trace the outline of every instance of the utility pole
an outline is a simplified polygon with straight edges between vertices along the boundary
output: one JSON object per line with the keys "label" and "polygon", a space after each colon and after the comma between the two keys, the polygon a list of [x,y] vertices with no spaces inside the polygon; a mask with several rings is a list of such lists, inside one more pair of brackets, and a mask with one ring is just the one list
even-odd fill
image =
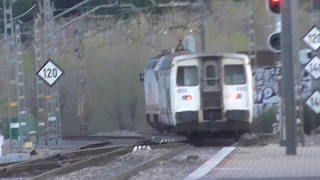
{"label": "utility pole", "polygon": [[[48,135],[50,134],[52,138],[56,140],[56,146],[58,143],[59,133],[61,138],[61,119],[60,115],[59,92],[59,85],[57,82],[57,85],[51,88],[48,88],[46,97],[47,113],[47,126],[45,131],[46,137],[46,143],[48,143]],[[46,60],[50,59],[54,61],[56,57],[55,35],[54,28],[54,22],[53,15],[54,7],[53,2],[52,4],[50,0],[44,0],[43,7],[44,5],[44,27],[45,53],[44,53]]]}
{"label": "utility pole", "polygon": [[[283,93],[283,81],[282,83],[283,78],[282,77],[283,71],[281,71],[279,79],[279,84],[278,82],[279,88],[279,93],[280,98],[279,101],[279,116],[280,140],[280,146],[285,146],[285,129],[284,116],[285,114],[283,110],[284,106]],[[282,21],[281,23],[281,15],[276,15],[275,17],[274,15],[275,25],[275,31],[273,32],[280,33],[281,33],[282,29],[281,28]],[[275,52],[275,57],[277,57],[276,62],[276,66],[279,68],[283,67],[282,66],[281,55],[281,51],[279,52]],[[280,45],[281,47],[281,44]]]}
{"label": "utility pole", "polygon": [[157,42],[158,38],[157,39],[158,35],[158,17],[156,16],[152,18],[152,39],[153,53],[156,54],[157,50],[157,44],[158,40]]}
{"label": "utility pole", "polygon": [[[36,87],[37,109],[37,146],[42,137],[46,138],[45,133],[47,121],[47,103],[46,103],[48,87],[46,85],[37,75],[35,78],[36,83]],[[34,45],[35,53],[35,69],[38,70],[44,63],[44,42],[45,44],[44,37],[43,16],[44,11],[43,8],[42,4],[42,0],[38,0],[38,4],[39,12],[36,19],[35,20],[34,24],[35,40],[35,47]],[[47,146],[47,139],[45,139],[45,143]]]}
{"label": "utility pole", "polygon": [[[5,55],[6,61],[7,83],[8,116],[9,130],[9,151],[11,154],[12,147],[11,143],[12,137],[12,129],[18,129],[20,145],[19,149],[22,150],[23,146],[22,138],[21,125],[20,108],[25,105],[24,100],[24,86],[23,77],[22,62],[21,49],[20,52],[17,52],[17,45],[20,49],[21,47],[20,38],[20,27],[18,24],[15,29],[13,21],[12,9],[12,5],[16,0],[4,0],[3,3],[4,23],[5,41]],[[19,122],[12,123],[13,117],[17,117]]]}
{"label": "utility pole", "polygon": [[[57,145],[58,142],[59,134],[61,135],[61,124],[58,84],[50,89],[39,77],[36,77],[36,86],[37,108],[38,130],[37,128],[38,142],[41,136],[45,136],[45,145],[47,146],[49,142],[49,134],[53,140],[54,138]],[[38,0],[39,12],[38,16],[35,20],[34,28],[35,28],[35,67],[37,71],[44,64],[45,60],[51,59],[52,61],[55,57],[54,27],[53,20],[53,6],[49,0],[43,0],[43,7],[41,0]]]}
{"label": "utility pole", "polygon": [[22,120],[25,119],[21,116],[25,116],[21,113],[23,108],[25,111],[26,109],[25,92],[25,88],[23,68],[22,50],[21,43],[21,28],[19,24],[18,23],[15,27],[16,53],[17,62],[16,73],[17,95],[18,103],[17,102],[18,108],[19,130],[19,136],[21,151],[23,148],[23,143],[22,126],[23,126],[27,125],[24,123],[22,123]]}
{"label": "utility pole", "polygon": [[[319,20],[318,15],[319,9],[319,1],[315,0],[311,0],[311,6],[310,8],[312,15],[311,25],[314,26],[312,25],[317,25]],[[312,78],[311,79],[312,83],[312,87],[311,89],[312,93],[317,90],[318,86],[319,80]],[[316,127],[316,115],[314,114],[313,113],[311,117],[312,119],[312,126],[313,128]],[[315,8],[314,5],[317,5],[318,7]]]}
{"label": "utility pole", "polygon": [[293,36],[292,31],[295,27],[293,26],[297,24],[292,21],[297,21],[297,19],[293,19],[293,13],[296,13],[298,11],[297,7],[298,5],[297,0],[282,0],[281,11],[282,28],[281,37],[281,51],[282,49],[281,55],[283,72],[284,74],[282,76],[284,80],[283,83],[283,87],[286,87],[286,93],[284,93],[285,104],[286,132],[286,155],[297,155],[296,146],[296,133],[297,127],[296,116],[297,118],[296,109],[295,84],[294,66],[293,62],[298,60],[297,57],[297,52],[294,52],[294,43],[298,43],[295,41],[293,41]]}
{"label": "utility pole", "polygon": [[200,24],[201,28],[200,27],[201,31],[201,52],[204,53],[205,51],[205,42],[206,44],[205,39],[205,29],[204,20],[201,20],[201,26]]}
{"label": "utility pole", "polygon": [[[206,34],[205,27],[204,18],[206,17],[202,16],[201,21],[200,27],[201,39],[201,53],[204,53],[206,51],[206,47],[204,46],[206,46],[206,42],[205,35]],[[204,1],[203,3],[203,7],[202,9],[204,13],[206,9],[205,5],[206,5]]]}
{"label": "utility pole", "polygon": [[[295,82],[296,102],[297,102],[296,107],[297,114],[296,121],[297,125],[296,134],[298,138],[299,136],[299,141],[296,142],[298,143],[300,141],[302,147],[306,146],[305,145],[304,121],[304,116],[303,112],[304,106],[304,101],[302,95],[302,83],[301,68],[301,64],[299,58],[300,43],[300,39],[296,38],[293,38],[292,41],[293,44],[292,49],[294,56],[292,60],[293,60],[294,66]],[[294,4],[293,5],[293,10],[291,15],[292,21],[292,34],[299,34],[298,21],[298,14],[297,16],[298,8],[298,3]]]}
{"label": "utility pole", "polygon": [[79,116],[81,121],[80,126],[80,131],[84,131],[87,132],[88,126],[87,128],[87,124],[85,121],[85,111],[86,93],[86,80],[85,61],[83,57],[83,46],[81,36],[82,32],[83,33],[81,28],[78,26],[75,31],[76,39],[77,41],[76,46],[74,50],[77,61],[80,63],[80,75],[77,79],[77,81],[80,85],[78,96],[78,116]]}
{"label": "utility pole", "polygon": [[[40,139],[40,138],[43,134],[40,133],[40,131],[44,131],[43,127],[45,126],[45,121],[44,117],[45,111],[44,113],[45,107],[45,100],[44,96],[45,92],[45,86],[43,81],[37,76],[35,78],[36,83],[35,84],[37,104],[37,146]],[[42,48],[42,37],[41,39],[42,33],[42,19],[40,14],[38,14],[36,20],[35,18],[34,26],[35,46],[34,44],[35,56],[35,69],[39,69],[42,65],[43,64],[43,60],[42,55],[43,57]]]}
{"label": "utility pole", "polygon": [[[249,41],[248,54],[250,61],[255,63],[255,68],[257,68],[258,67],[257,62],[257,57],[255,48],[256,44],[255,30],[254,25],[255,24],[254,17],[254,0],[248,0],[249,7],[248,5],[249,11],[249,16],[248,20],[249,30],[248,32],[249,36]],[[257,110],[257,114],[258,120],[260,117],[259,104],[256,105]],[[255,91],[258,92],[258,87],[255,82]],[[256,97],[258,97],[258,94],[256,93]]]}

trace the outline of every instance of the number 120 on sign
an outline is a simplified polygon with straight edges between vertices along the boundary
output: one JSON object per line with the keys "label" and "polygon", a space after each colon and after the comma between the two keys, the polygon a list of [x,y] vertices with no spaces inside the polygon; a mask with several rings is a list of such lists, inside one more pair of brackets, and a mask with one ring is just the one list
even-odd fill
{"label": "number 120 on sign", "polygon": [[50,86],[52,87],[57,81],[64,73],[62,69],[57,66],[53,61],[49,59],[37,72],[37,75],[45,82]]}
{"label": "number 120 on sign", "polygon": [[43,69],[44,73],[44,78],[53,78],[51,77],[56,78],[57,78],[58,74],[58,72],[57,68],[52,68],[54,69],[49,68],[45,68]]}

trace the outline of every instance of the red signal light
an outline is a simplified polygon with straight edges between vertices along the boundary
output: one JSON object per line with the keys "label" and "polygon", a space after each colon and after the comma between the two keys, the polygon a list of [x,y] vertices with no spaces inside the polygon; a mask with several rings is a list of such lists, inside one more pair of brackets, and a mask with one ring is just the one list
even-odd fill
{"label": "red signal light", "polygon": [[181,99],[189,101],[192,100],[192,96],[190,95],[186,95],[181,97],[183,98]]}
{"label": "red signal light", "polygon": [[281,8],[281,0],[268,0],[268,8],[271,13],[276,14],[280,14]]}
{"label": "red signal light", "polygon": [[232,93],[231,95],[230,93],[230,98],[233,99],[237,99],[241,98],[241,94],[237,93]]}

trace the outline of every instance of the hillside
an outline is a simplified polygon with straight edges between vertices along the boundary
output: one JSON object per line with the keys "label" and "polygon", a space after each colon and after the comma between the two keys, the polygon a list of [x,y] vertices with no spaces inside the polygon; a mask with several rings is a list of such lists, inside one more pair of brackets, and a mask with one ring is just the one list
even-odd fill
{"label": "hillside", "polygon": [[[60,82],[60,94],[61,104],[65,105],[62,110],[63,120],[63,133],[70,133],[78,131],[79,120],[77,116],[77,94],[78,86],[76,80],[79,73],[79,65],[74,52],[76,45],[74,30],[79,27],[83,33],[83,57],[85,61],[87,80],[87,118],[89,122],[89,131],[108,131],[116,129],[141,129],[146,127],[144,109],[144,93],[143,84],[139,80],[139,73],[143,71],[145,65],[153,53],[153,49],[148,45],[152,43],[151,18],[140,12],[128,20],[114,26],[115,18],[86,18],[76,22],[58,32],[56,38],[57,56],[55,60],[66,72]],[[225,0],[213,1],[214,14],[205,20],[206,34],[206,52],[234,52],[248,49],[248,11],[246,3],[242,1],[237,2]],[[161,14],[158,24],[158,30],[165,29],[178,23],[188,25],[194,30],[192,33],[197,41],[196,49],[200,50],[199,24],[190,24],[188,19],[199,12],[186,9],[175,9],[174,11]],[[257,20],[256,28],[257,34],[257,49],[266,49],[266,40],[268,36],[274,29],[272,16],[265,12],[265,3],[255,3],[255,12]],[[34,66],[34,53],[32,48],[25,47],[24,60],[25,79],[27,88],[27,103],[34,116],[36,111],[34,80],[35,71]],[[172,31],[165,34],[158,34],[158,50],[172,48],[177,45],[177,36]],[[300,37],[311,27],[310,16],[305,10],[301,9],[299,13],[299,35]],[[0,75],[2,90],[4,90],[5,75]],[[57,21],[57,25],[67,21],[66,18]],[[6,110],[1,112],[2,116],[6,114]],[[4,59],[3,52],[0,59]],[[67,17],[71,19],[75,17]]]}

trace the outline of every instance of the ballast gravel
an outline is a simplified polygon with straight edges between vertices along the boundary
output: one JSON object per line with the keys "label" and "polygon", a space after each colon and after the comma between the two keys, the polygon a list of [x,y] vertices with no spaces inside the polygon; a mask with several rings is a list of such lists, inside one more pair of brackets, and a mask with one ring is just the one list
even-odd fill
{"label": "ballast gravel", "polygon": [[78,171],[73,172],[67,175],[63,175],[58,177],[52,178],[49,180],[105,180],[110,178],[129,169],[134,167],[151,159],[161,155],[170,151],[170,149],[142,149],[137,151],[121,156],[117,158],[113,161],[104,166],[98,167],[90,167],[82,169]]}
{"label": "ballast gravel", "polygon": [[320,134],[316,134],[318,135],[314,135],[306,136],[305,140],[306,138],[306,146],[309,147],[319,147],[320,145]]}
{"label": "ballast gravel", "polygon": [[97,133],[91,135],[95,136],[141,136],[141,135],[135,132],[129,131],[125,131],[126,130],[122,131],[116,131],[104,133],[101,132]]}
{"label": "ballast gravel", "polygon": [[212,147],[208,148],[203,148],[191,147],[191,148],[183,152],[168,160],[159,162],[154,166],[144,171],[140,172],[136,175],[127,180],[151,180],[149,179],[156,180],[176,180],[184,178],[194,171],[214,155],[221,149]]}

